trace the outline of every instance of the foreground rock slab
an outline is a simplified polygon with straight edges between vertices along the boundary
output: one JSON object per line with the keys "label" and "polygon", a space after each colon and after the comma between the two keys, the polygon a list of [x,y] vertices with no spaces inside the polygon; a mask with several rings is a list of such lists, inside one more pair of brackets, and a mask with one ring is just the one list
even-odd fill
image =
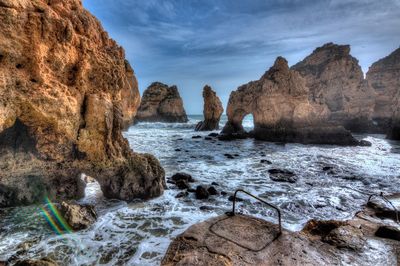
{"label": "foreground rock slab", "polygon": [[[232,217],[223,215],[192,226],[172,242],[163,260],[161,265],[336,265],[341,263],[355,265],[397,265],[400,253],[400,242],[375,237],[374,233],[381,222],[373,218],[366,213],[362,213],[350,221],[310,221],[301,232],[282,231],[282,235],[278,236],[278,226],[261,219],[240,214]],[[369,219],[361,216],[366,215]]]}
{"label": "foreground rock slab", "polygon": [[97,214],[93,205],[81,205],[75,202],[65,202],[65,201],[60,204],[61,213],[67,222],[74,230],[78,230],[85,229],[92,225],[92,224],[96,222],[97,218]]}

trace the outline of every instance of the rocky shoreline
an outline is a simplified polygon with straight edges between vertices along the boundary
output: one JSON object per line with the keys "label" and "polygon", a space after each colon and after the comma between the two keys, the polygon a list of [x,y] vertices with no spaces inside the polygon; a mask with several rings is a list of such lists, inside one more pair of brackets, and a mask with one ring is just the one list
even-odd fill
{"label": "rocky shoreline", "polygon": [[382,213],[391,218],[396,217],[396,212],[390,207],[381,202],[371,201],[350,220],[344,221],[331,220],[327,221],[309,220],[300,232],[292,232],[284,229],[280,235],[278,225],[262,219],[240,214],[232,215],[223,215],[192,226],[172,241],[167,252],[164,257],[161,265],[190,265],[194,264],[211,265],[314,265],[335,264],[339,261],[356,265],[395,265],[400,258],[400,230],[396,220],[382,220]]}

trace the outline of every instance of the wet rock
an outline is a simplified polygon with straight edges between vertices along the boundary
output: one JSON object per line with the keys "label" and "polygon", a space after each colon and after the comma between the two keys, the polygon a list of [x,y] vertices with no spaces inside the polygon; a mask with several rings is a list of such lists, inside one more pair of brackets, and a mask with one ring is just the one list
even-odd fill
{"label": "wet rock", "polygon": [[282,169],[270,169],[268,170],[270,178],[270,179],[277,182],[283,182],[294,183],[298,180],[297,179],[296,175],[292,172],[288,170]]}
{"label": "wet rock", "polygon": [[190,186],[187,180],[182,179],[182,180],[175,181],[177,182],[175,183],[178,188],[179,189],[181,190],[186,189],[190,189]]}
{"label": "wet rock", "polygon": [[218,195],[218,191],[214,188],[216,187],[210,186],[207,190],[210,195]]}
{"label": "wet rock", "polygon": [[272,164],[272,162],[268,160],[264,159],[260,160],[260,163],[265,164]]}
{"label": "wet rock", "polygon": [[181,198],[186,197],[190,194],[186,191],[185,192],[181,192],[176,195],[175,198]]}
{"label": "wet rock", "polygon": [[197,136],[192,136],[192,139],[200,139],[203,137],[199,135],[195,135]]}
{"label": "wet rock", "polygon": [[224,196],[226,196],[228,193],[225,191],[221,191],[221,195]]}
{"label": "wet rock", "polygon": [[334,169],[334,167],[332,166],[325,166],[321,169],[324,171],[330,171]]}
{"label": "wet rock", "polygon": [[144,91],[140,105],[135,118],[135,122],[159,122],[182,123],[186,123],[188,120],[183,104],[183,102],[181,98],[177,87],[173,86],[169,87],[168,85],[158,82],[154,82]]}
{"label": "wet rock", "polygon": [[[234,201],[234,195],[232,195],[228,197],[228,200],[232,202]],[[242,198],[238,197],[236,197],[236,202],[241,202],[244,200]],[[221,193],[222,195],[222,192]]]}
{"label": "wet rock", "polygon": [[173,181],[178,182],[176,181],[184,180],[190,183],[195,181],[191,175],[183,172],[181,172],[174,174],[171,178]]}
{"label": "wet rock", "polygon": [[202,211],[210,211],[214,209],[213,207],[209,206],[201,206],[199,209]]}
{"label": "wet rock", "polygon": [[206,85],[203,90],[204,106],[203,113],[204,117],[204,121],[199,122],[196,126],[195,131],[206,131],[215,130],[219,128],[219,124],[220,118],[223,112],[222,104],[220,100],[216,94],[210,86]]}
{"label": "wet rock", "polygon": [[180,149],[175,149],[176,152],[180,152],[182,150]]}
{"label": "wet rock", "polygon": [[380,226],[377,231],[376,230],[375,236],[383,238],[395,240],[400,241],[400,229],[392,226]]}
{"label": "wet rock", "polygon": [[192,193],[196,193],[196,189],[192,188],[190,188],[186,190],[188,191],[186,192]]}
{"label": "wet rock", "polygon": [[65,201],[61,203],[60,210],[61,213],[67,222],[74,230],[78,230],[85,229],[89,227],[96,222],[97,218],[97,214],[93,205],[81,205],[75,202],[65,202]]}
{"label": "wet rock", "polygon": [[221,186],[216,182],[212,182],[211,185],[214,186]]}
{"label": "wet rock", "polygon": [[13,265],[18,266],[58,266],[58,264],[54,261],[48,258],[42,258],[44,259],[34,260],[24,260],[18,261]]}
{"label": "wet rock", "polygon": [[345,248],[355,250],[361,250],[363,247],[366,241],[361,230],[352,226],[348,225],[344,225],[334,229],[321,239],[325,242],[335,246],[339,248]]}
{"label": "wet rock", "polygon": [[208,199],[209,197],[209,193],[205,187],[201,186],[197,186],[195,194],[196,195],[196,199]]}
{"label": "wet rock", "polygon": [[210,137],[217,137],[220,135],[217,133],[211,133],[207,135]]}
{"label": "wet rock", "polygon": [[372,146],[372,143],[366,140],[362,140],[360,141],[359,142],[359,146],[370,147]]}
{"label": "wet rock", "polygon": [[176,182],[171,180],[170,180],[165,181],[170,184],[174,184],[175,186]]}
{"label": "wet rock", "polygon": [[208,140],[212,140],[214,139],[210,137],[206,137],[203,139]]}
{"label": "wet rock", "polygon": [[224,154],[224,156],[228,159],[234,159],[235,157],[233,155],[229,154]]}

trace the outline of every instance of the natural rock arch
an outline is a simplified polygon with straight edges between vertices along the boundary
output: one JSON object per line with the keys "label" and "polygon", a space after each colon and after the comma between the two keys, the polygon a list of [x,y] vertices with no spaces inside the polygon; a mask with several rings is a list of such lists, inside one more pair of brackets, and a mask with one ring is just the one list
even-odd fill
{"label": "natural rock arch", "polygon": [[353,138],[350,133],[342,127],[332,126],[325,122],[329,114],[328,108],[325,104],[321,104],[310,101],[309,96],[309,90],[299,73],[289,69],[287,61],[283,57],[278,57],[272,67],[262,76],[260,80],[251,82],[240,87],[235,91],[231,93],[227,109],[228,121],[223,130],[221,138],[225,139],[246,137],[246,133],[243,128],[242,123],[243,119],[246,115],[252,113],[254,120],[254,137],[263,140],[289,142],[294,142],[324,144],[355,145],[359,142]]}

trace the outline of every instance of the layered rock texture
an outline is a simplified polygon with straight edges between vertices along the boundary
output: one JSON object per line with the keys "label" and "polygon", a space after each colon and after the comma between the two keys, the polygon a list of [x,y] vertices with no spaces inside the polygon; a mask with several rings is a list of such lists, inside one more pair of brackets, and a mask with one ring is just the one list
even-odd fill
{"label": "layered rock texture", "polygon": [[[366,75],[368,82],[376,92],[375,109],[374,107],[373,118],[383,129],[388,129],[391,123],[392,117],[393,117],[393,127],[399,127],[398,117],[399,118],[398,110],[399,106],[400,84],[400,47],[388,56],[374,63],[369,69]],[[391,130],[389,137],[397,134],[393,134]]]}
{"label": "layered rock texture", "polygon": [[329,43],[314,50],[312,54],[308,56],[302,61],[292,67],[292,69],[298,71],[306,80],[306,85],[310,90],[310,100],[320,104],[325,104],[328,108],[328,119],[332,122],[343,126],[347,129],[354,131],[367,131],[372,130],[372,115],[375,104],[375,92],[368,84],[365,79],[361,68],[358,63],[358,60],[350,55],[350,45],[338,45]]}
{"label": "layered rock texture", "polygon": [[400,140],[400,90],[399,90],[396,97],[395,106],[391,120],[391,122],[388,131],[387,137],[390,139],[396,140]]}
{"label": "layered rock texture", "polygon": [[0,0],[0,175],[0,207],[41,202],[46,195],[53,199],[65,199],[83,197],[84,185],[80,178],[82,172],[94,177],[98,180],[106,197],[128,200],[158,196],[162,193],[165,185],[164,172],[156,158],[148,154],[142,155],[133,153],[121,132],[122,125],[131,121],[139,102],[139,96],[133,71],[125,59],[124,50],[111,40],[96,19],[83,8],[80,0],[37,0],[33,1],[17,0]]}
{"label": "layered rock texture", "polygon": [[184,123],[188,121],[188,119],[177,87],[173,86],[169,87],[168,85],[158,82],[154,82],[144,91],[141,103],[137,113],[135,121],[138,122],[171,122]]}
{"label": "layered rock texture", "polygon": [[196,131],[206,131],[215,130],[219,128],[219,122],[222,114],[224,110],[222,104],[222,103],[216,94],[216,92],[212,90],[211,86],[206,85],[203,90],[204,107],[203,112],[204,117],[204,121],[199,122],[196,127]]}
{"label": "layered rock texture", "polygon": [[254,119],[254,137],[263,140],[285,142],[293,142],[323,144],[356,145],[358,142],[351,136],[350,132],[339,126],[333,126],[325,122],[330,114],[329,109],[325,103],[310,100],[310,91],[306,85],[306,81],[298,72],[289,69],[287,61],[283,57],[278,57],[275,62],[274,66],[269,69],[258,81],[251,82],[238,88],[237,90],[231,93],[227,109],[228,121],[222,132],[223,135],[241,135],[244,130],[242,126],[242,120],[247,114],[252,114]]}

